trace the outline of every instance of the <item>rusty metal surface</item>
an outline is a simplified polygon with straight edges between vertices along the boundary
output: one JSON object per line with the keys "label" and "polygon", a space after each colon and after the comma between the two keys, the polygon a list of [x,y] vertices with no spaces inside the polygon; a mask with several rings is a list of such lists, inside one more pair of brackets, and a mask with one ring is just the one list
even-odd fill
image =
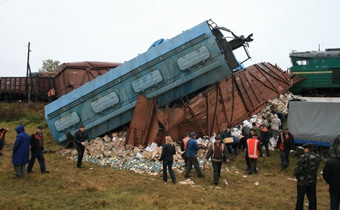
{"label": "rusty metal surface", "polygon": [[158,125],[157,119],[155,116],[154,110],[156,103],[155,99],[149,99],[141,95],[138,95],[137,103],[134,112],[133,116],[131,120],[128,132],[126,138],[126,144],[137,145],[145,145],[148,141],[155,142],[157,141]]}
{"label": "rusty metal surface", "polygon": [[121,63],[115,62],[92,62],[86,61],[88,62],[80,62],[64,63],[59,66],[55,74],[55,83],[54,85],[56,90],[56,94],[58,98],[65,94],[66,94],[88,82],[98,77],[99,76],[104,74],[113,68],[114,68],[122,64]]}
{"label": "rusty metal surface", "polygon": [[33,78],[27,77],[0,77],[0,100],[10,101],[21,100],[25,101],[28,100],[28,93],[32,101],[39,100],[47,100],[47,93],[53,85],[53,77],[31,77]]}
{"label": "rusty metal surface", "polygon": [[[219,82],[176,103],[171,107],[159,108],[153,112],[157,112],[157,119],[163,130],[157,129],[157,136],[161,136],[170,135],[175,141],[182,139],[185,133],[196,132],[200,136],[210,136],[214,133],[219,133],[228,125],[240,125],[243,121],[260,112],[266,105],[268,101],[278,97],[303,78],[293,80],[290,74],[284,72],[280,69],[268,63],[259,63],[235,72],[231,75],[223,79]],[[143,108],[134,114],[134,119],[144,119]],[[143,145],[147,145],[152,142],[155,142],[156,137],[152,137],[156,132],[154,129],[152,135],[145,141]],[[164,143],[163,138],[156,141],[160,145]],[[137,105],[146,108],[149,104]],[[132,141],[135,142],[142,143],[142,141]]]}

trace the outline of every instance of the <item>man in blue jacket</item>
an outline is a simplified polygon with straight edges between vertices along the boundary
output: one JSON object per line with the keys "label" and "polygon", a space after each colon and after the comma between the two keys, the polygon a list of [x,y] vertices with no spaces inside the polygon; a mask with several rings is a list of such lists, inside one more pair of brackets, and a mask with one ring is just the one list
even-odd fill
{"label": "man in blue jacket", "polygon": [[17,133],[17,134],[13,149],[12,163],[13,163],[16,175],[15,174],[14,178],[20,178],[24,177],[25,173],[25,165],[29,163],[29,156],[30,136],[25,132],[24,127],[24,125],[21,124],[14,129]]}
{"label": "man in blue jacket", "polygon": [[185,151],[187,159],[187,162],[185,170],[185,178],[188,178],[191,170],[192,166],[193,165],[199,178],[205,177],[204,176],[200,169],[198,161],[196,156],[197,152],[200,148],[197,143],[196,140],[197,134],[194,132],[192,132],[190,136],[191,138],[188,140],[187,145],[186,151]]}

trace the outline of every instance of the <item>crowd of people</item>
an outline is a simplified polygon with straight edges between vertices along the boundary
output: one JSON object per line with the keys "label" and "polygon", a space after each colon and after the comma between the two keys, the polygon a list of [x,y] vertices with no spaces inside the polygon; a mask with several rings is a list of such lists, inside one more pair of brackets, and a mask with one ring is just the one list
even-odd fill
{"label": "crowd of people", "polygon": [[[271,124],[264,124],[258,125],[254,122],[251,128],[242,128],[242,138],[240,139],[231,134],[232,127],[228,126],[219,134],[214,137],[214,140],[207,150],[204,162],[211,161],[213,168],[213,181],[214,185],[218,185],[221,173],[222,163],[229,163],[229,155],[238,155],[237,149],[245,148],[245,162],[247,173],[251,175],[258,173],[257,162],[258,158],[264,156],[263,151],[264,146],[267,158],[271,156],[269,151],[268,144],[270,137],[277,138],[276,147],[279,152],[281,161],[281,171],[285,170],[290,164],[289,157],[291,153],[295,151],[294,136],[286,127],[276,135],[276,126],[273,131]],[[14,178],[21,178],[25,176],[25,170],[28,173],[33,173],[33,167],[36,159],[39,161],[41,173],[50,173],[46,169],[44,156],[43,154],[44,150],[42,126],[37,126],[36,132],[29,136],[25,131],[24,125],[20,124],[14,129],[17,133],[13,148],[12,162],[14,167],[15,173]],[[318,171],[322,158],[314,152],[314,144],[310,142],[301,146],[304,152],[297,162],[293,173],[297,180],[297,191],[296,210],[303,209],[305,194],[309,201],[309,209],[316,209],[317,203],[317,196],[316,192],[317,176]],[[325,181],[329,184],[330,204],[330,210],[339,209],[340,199],[340,135],[339,133],[332,143],[329,149],[329,153],[331,157],[324,166],[322,175]],[[193,167],[199,179],[204,177],[199,164],[196,153],[201,149],[196,140],[198,135],[194,132],[189,133],[191,134],[186,134],[182,140],[181,148],[185,165],[184,178],[190,177],[190,172]],[[176,184],[176,177],[172,169],[173,161],[173,157],[176,153],[175,145],[171,137],[167,136],[163,146],[160,161],[163,161],[163,181],[167,184],[167,171],[169,172],[172,182]],[[79,129],[74,136],[74,143],[78,153],[77,167],[81,168],[82,161],[86,143],[89,137],[84,125],[81,125]],[[6,133],[10,130],[7,128],[0,128],[0,155],[1,157]],[[233,142],[223,141],[227,138],[232,138]],[[31,157],[29,157],[29,151],[31,148]],[[28,164],[27,170],[24,168]],[[276,119],[274,114],[273,119]]]}
{"label": "crowd of people", "polygon": [[[254,122],[251,127],[247,126],[242,128],[242,136],[239,140],[232,132],[232,126],[228,125],[221,133],[216,136],[206,153],[205,162],[211,161],[213,168],[213,176],[214,184],[218,186],[221,170],[222,162],[229,162],[229,155],[238,156],[237,149],[244,148],[245,154],[246,169],[249,175],[258,174],[257,162],[258,158],[264,156],[263,149],[264,146],[266,156],[270,158],[269,145],[269,139],[273,137],[276,141],[275,147],[278,151],[280,155],[281,165],[281,171],[286,170],[290,164],[289,156],[296,151],[296,147],[294,141],[294,136],[287,127],[283,129],[281,121],[285,119],[280,119],[276,111],[271,121],[266,124],[262,124],[258,125]],[[296,210],[303,210],[305,194],[309,201],[309,210],[317,209],[317,196],[316,192],[317,176],[320,164],[322,160],[321,156],[314,152],[315,146],[313,143],[309,142],[301,146],[304,152],[299,159],[295,166],[293,173],[297,181],[297,188]],[[331,159],[326,162],[322,174],[325,181],[329,184],[330,206],[331,210],[339,209],[340,199],[340,135],[339,133],[332,143],[329,149]],[[186,168],[184,177],[189,177],[190,170],[194,167],[198,177],[204,177],[199,167],[196,154],[199,149],[196,140],[197,134],[193,132],[190,136],[186,135],[182,142],[181,150],[183,151]],[[233,138],[233,142],[223,142],[227,138]]]}

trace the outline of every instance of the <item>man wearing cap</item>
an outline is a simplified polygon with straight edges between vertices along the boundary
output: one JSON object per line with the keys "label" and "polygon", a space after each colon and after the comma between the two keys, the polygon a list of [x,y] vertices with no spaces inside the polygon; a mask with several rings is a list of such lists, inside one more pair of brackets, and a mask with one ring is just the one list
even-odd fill
{"label": "man wearing cap", "polygon": [[330,156],[333,158],[337,156],[336,154],[337,150],[340,146],[340,133],[339,133],[332,143],[329,149]]}
{"label": "man wearing cap", "polygon": [[193,165],[199,178],[205,177],[204,176],[200,169],[198,161],[196,156],[197,152],[200,148],[197,143],[196,140],[197,134],[194,132],[192,132],[190,136],[190,138],[187,142],[187,146],[186,153],[187,160],[184,177],[187,178],[189,177],[189,174],[192,168],[192,164]]}
{"label": "man wearing cap", "polygon": [[[220,135],[222,142],[225,138],[229,138],[232,137],[231,129],[232,127],[233,126],[229,125],[220,133]],[[232,143],[227,143],[229,144],[226,144],[228,150],[231,155],[232,153]]]}
{"label": "man wearing cap", "polygon": [[315,146],[311,143],[307,143],[303,145],[304,154],[300,158],[297,163],[294,171],[294,175],[297,180],[297,193],[296,210],[303,210],[304,202],[304,197],[306,193],[309,202],[309,210],[316,210],[317,202],[316,191],[317,175],[319,166],[322,159],[319,155],[313,152]]}
{"label": "man wearing cap", "polygon": [[337,150],[337,156],[328,160],[325,165],[322,174],[325,181],[329,184],[330,204],[330,209],[333,210],[339,210],[340,196],[340,146]]}
{"label": "man wearing cap", "polygon": [[43,136],[42,131],[43,127],[42,126],[38,126],[36,131],[33,135],[32,133],[30,142],[31,150],[31,157],[28,164],[27,171],[28,173],[32,173],[32,169],[36,160],[37,158],[40,165],[40,169],[41,173],[49,173],[49,171],[46,171],[45,162],[45,160],[43,154],[44,147],[43,146]]}
{"label": "man wearing cap", "polygon": [[206,161],[208,161],[210,157],[213,167],[214,171],[214,184],[217,185],[220,177],[221,169],[223,158],[224,157],[226,158],[226,162],[229,162],[229,159],[227,155],[228,152],[224,144],[225,143],[221,143],[221,137],[216,135],[214,144],[211,145],[208,150],[206,157]]}

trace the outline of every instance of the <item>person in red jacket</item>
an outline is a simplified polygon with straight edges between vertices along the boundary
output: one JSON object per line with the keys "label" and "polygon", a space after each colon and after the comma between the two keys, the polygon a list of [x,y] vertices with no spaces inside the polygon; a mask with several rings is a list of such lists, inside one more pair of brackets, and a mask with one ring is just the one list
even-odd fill
{"label": "person in red jacket", "polygon": [[0,156],[1,156],[3,155],[2,150],[5,144],[5,137],[6,133],[8,130],[8,128],[0,128]]}
{"label": "person in red jacket", "polygon": [[289,158],[290,153],[291,153],[296,150],[295,147],[294,139],[294,135],[291,133],[290,133],[288,128],[285,128],[284,131],[279,134],[279,136],[276,147],[278,148],[280,152],[281,166],[281,171],[283,171],[288,167],[290,163]]}
{"label": "person in red jacket", "polygon": [[257,165],[257,161],[259,154],[259,150],[258,152],[260,142],[258,139],[258,135],[255,129],[251,129],[251,131],[250,132],[252,137],[247,139],[246,144],[246,160],[248,172],[249,175],[251,175],[254,173],[258,174]]}

